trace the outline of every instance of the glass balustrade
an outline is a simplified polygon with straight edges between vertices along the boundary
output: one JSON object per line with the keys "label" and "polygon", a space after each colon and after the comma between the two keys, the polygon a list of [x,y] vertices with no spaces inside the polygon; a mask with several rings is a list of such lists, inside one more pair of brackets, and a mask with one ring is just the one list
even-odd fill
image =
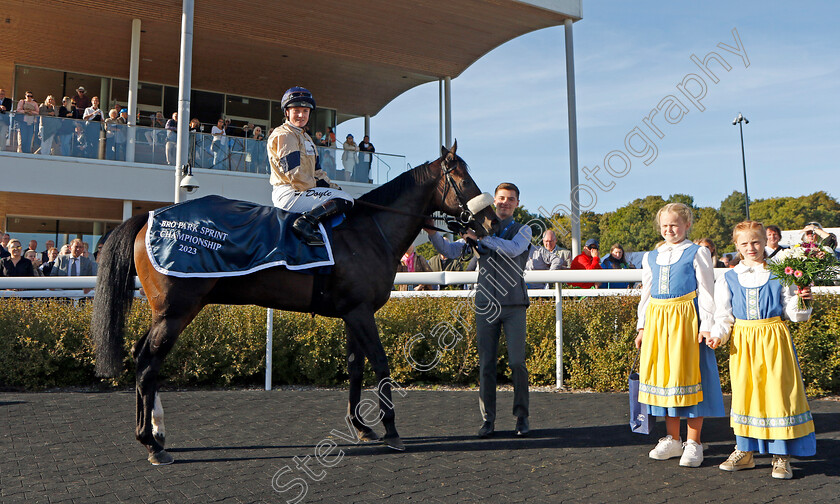
{"label": "glass balustrade", "polygon": [[[125,161],[132,134],[134,138],[134,162],[175,166],[177,141],[176,132],[161,128],[138,126],[131,127],[124,124],[39,116],[23,116],[11,113],[0,115],[0,151],[91,159]],[[266,148],[266,141],[234,136],[215,136],[207,133],[191,132],[189,136],[189,163],[195,168],[221,170],[245,173],[268,174],[270,170]],[[348,182],[382,184],[394,178],[406,170],[405,156],[389,154],[358,152],[326,147],[317,147],[321,164],[329,178],[337,183]]]}

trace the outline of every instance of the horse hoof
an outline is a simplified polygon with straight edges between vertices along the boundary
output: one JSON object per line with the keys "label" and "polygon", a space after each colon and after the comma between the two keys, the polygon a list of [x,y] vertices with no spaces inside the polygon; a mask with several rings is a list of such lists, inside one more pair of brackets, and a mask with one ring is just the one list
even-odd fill
{"label": "horse hoof", "polygon": [[364,431],[357,431],[358,439],[364,442],[372,442],[379,441],[381,438],[372,430],[368,430]]}
{"label": "horse hoof", "polygon": [[383,443],[390,448],[399,451],[405,451],[405,446],[401,440],[398,436],[396,437],[392,437],[388,438],[388,437],[382,439]]}
{"label": "horse hoof", "polygon": [[149,455],[148,459],[151,464],[156,466],[161,465],[168,465],[173,463],[174,459],[169,453],[164,450],[160,451]]}
{"label": "horse hoof", "polygon": [[153,437],[155,441],[161,445],[161,447],[165,447],[165,434],[161,433],[155,433]]}

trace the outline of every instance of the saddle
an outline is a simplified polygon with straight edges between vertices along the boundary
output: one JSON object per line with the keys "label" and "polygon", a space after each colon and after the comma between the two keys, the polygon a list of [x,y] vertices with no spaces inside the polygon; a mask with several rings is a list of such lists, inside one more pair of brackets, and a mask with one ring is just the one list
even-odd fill
{"label": "saddle", "polygon": [[211,195],[159,209],[150,212],[145,240],[147,251],[153,267],[161,274],[178,277],[222,277],[246,275],[269,267],[284,266],[291,270],[304,270],[334,265],[329,233],[321,226],[325,239],[325,246],[311,247],[299,239],[292,229],[292,224],[300,214],[287,212],[275,207]]}

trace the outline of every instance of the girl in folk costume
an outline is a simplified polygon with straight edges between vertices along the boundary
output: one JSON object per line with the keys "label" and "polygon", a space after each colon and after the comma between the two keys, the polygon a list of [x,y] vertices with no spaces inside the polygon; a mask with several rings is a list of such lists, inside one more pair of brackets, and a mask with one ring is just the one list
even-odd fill
{"label": "girl in folk costume", "polygon": [[753,452],[773,454],[771,477],[779,479],[792,479],[789,456],[810,456],[815,454],[816,446],[813,421],[807,400],[794,346],[784,318],[797,322],[809,320],[811,309],[797,309],[797,296],[811,300],[811,288],[784,287],[765,267],[766,231],[760,223],[752,221],[738,223],[733,232],[733,240],[742,258],[740,263],[717,280],[715,286],[715,323],[708,344],[713,349],[731,338],[730,355],[730,372],[732,387],[731,425],[736,435],[736,449],[720,467],[724,471],[735,471],[755,467]]}
{"label": "girl in folk costume", "polygon": [[[703,462],[703,449],[700,438],[704,416],[721,417],[725,414],[714,351],[702,342],[710,337],[714,313],[713,289],[714,277],[709,250],[685,239],[693,219],[691,209],[682,203],[669,203],[659,210],[656,217],[657,226],[665,241],[653,251],[646,253],[643,259],[643,286],[638,311],[638,335],[635,341],[636,347],[641,349],[639,402],[647,405],[648,414],[665,417],[667,433],[649,454],[652,459],[664,460],[680,456],[680,466],[697,467]],[[683,443],[680,435],[680,418],[687,418],[687,440]]]}

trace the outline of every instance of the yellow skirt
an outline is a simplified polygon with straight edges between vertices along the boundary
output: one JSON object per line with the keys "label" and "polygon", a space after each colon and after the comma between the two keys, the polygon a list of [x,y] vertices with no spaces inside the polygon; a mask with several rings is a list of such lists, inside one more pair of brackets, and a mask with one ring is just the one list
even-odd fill
{"label": "yellow skirt", "polygon": [[788,328],[779,317],[759,320],[736,320],[732,333],[730,351],[730,371],[732,390],[731,424],[736,435],[758,439],[775,440],[800,438],[815,431],[805,392],[803,382]]}
{"label": "yellow skirt", "polygon": [[639,402],[649,405],[667,407],[682,407],[695,405],[703,400],[699,362],[698,327],[697,314],[693,300],[696,296],[695,291],[681,297],[670,299],[650,299],[647,309],[641,351],[639,375],[640,379]]}

